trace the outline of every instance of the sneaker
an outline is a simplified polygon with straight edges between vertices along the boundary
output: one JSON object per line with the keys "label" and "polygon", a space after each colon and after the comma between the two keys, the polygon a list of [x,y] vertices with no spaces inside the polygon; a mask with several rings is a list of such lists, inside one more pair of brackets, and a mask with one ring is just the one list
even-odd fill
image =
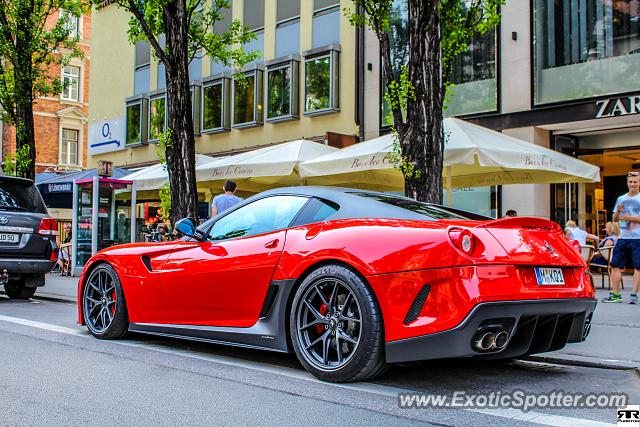
{"label": "sneaker", "polygon": [[638,304],[638,298],[637,294],[631,294],[630,297],[630,304]]}
{"label": "sneaker", "polygon": [[605,303],[621,303],[622,301],[621,296],[620,294],[616,294],[612,292],[610,292],[610,294],[608,298],[606,298],[602,299],[602,302]]}

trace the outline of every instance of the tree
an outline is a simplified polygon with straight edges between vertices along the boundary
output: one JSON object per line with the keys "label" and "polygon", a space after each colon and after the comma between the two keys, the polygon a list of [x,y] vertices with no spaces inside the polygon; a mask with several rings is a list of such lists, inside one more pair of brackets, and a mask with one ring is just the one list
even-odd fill
{"label": "tree", "polygon": [[[130,13],[128,36],[131,44],[144,39],[149,42],[155,55],[165,66],[167,99],[167,126],[170,137],[165,139],[165,154],[170,187],[172,224],[182,217],[197,217],[197,196],[195,172],[195,146],[189,81],[188,66],[195,56],[204,53],[220,63],[236,69],[254,60],[260,55],[256,52],[246,52],[241,48],[233,48],[253,39],[255,35],[234,19],[227,31],[216,31],[217,23],[223,22],[225,9],[230,9],[230,2],[224,0],[91,0],[97,7],[116,6]],[[159,38],[164,33],[167,45],[162,46]]]}
{"label": "tree", "polygon": [[[379,41],[383,67],[383,83],[386,90],[386,99],[399,145],[399,166],[405,177],[405,194],[418,200],[436,203],[442,203],[442,177],[444,145],[443,122],[443,108],[446,89],[450,84],[451,65],[455,57],[466,50],[471,36],[477,33],[482,34],[496,26],[499,21],[499,7],[504,0],[404,0],[408,6],[408,42],[406,51],[391,41],[390,34],[394,34],[394,3],[404,3],[397,0],[354,0],[356,11],[344,9],[353,25],[370,28],[376,35]],[[398,58],[404,54],[407,58],[405,63],[397,64]]]}
{"label": "tree", "polygon": [[[7,157],[16,159],[16,165],[11,167],[16,175],[34,179],[36,151],[33,112],[33,102],[39,97],[59,94],[62,90],[59,67],[67,64],[72,57],[82,57],[82,52],[76,48],[78,39],[70,37],[69,16],[78,17],[84,13],[87,5],[81,0],[0,0],[0,103],[3,110],[3,120],[16,127],[16,152]],[[52,19],[61,9],[67,12],[52,25]]]}

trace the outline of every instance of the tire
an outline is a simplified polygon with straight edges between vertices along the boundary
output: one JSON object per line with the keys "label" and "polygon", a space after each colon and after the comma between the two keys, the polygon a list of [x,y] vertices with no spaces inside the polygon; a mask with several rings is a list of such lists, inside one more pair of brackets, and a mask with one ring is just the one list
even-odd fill
{"label": "tire", "polygon": [[384,333],[382,316],[374,295],[364,280],[349,268],[339,265],[325,265],[311,272],[304,280],[297,290],[293,300],[290,316],[290,336],[297,357],[305,369],[321,380],[332,382],[347,382],[367,380],[385,372],[387,366],[384,356]]}
{"label": "tire", "polygon": [[4,285],[5,292],[9,298],[14,299],[27,300],[31,298],[35,293],[37,289],[36,287],[26,287],[23,279],[16,281],[10,281]]}
{"label": "tire", "polygon": [[124,337],[127,333],[129,324],[126,303],[122,286],[117,273],[111,265],[104,263],[93,269],[87,279],[83,288],[82,297],[83,318],[86,325],[91,334],[100,339],[116,339]]}

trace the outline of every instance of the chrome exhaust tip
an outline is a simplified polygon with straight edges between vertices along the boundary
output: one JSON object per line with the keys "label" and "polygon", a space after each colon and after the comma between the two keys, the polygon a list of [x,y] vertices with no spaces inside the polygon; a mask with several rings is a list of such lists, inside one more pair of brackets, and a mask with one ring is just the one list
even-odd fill
{"label": "chrome exhaust tip", "polygon": [[494,341],[494,345],[497,350],[502,350],[500,349],[504,348],[507,343],[508,339],[508,335],[506,331],[501,331],[495,335]]}
{"label": "chrome exhaust tip", "polygon": [[487,332],[479,335],[476,339],[474,343],[474,347],[476,350],[485,351],[490,350],[495,344],[495,333],[491,332]]}

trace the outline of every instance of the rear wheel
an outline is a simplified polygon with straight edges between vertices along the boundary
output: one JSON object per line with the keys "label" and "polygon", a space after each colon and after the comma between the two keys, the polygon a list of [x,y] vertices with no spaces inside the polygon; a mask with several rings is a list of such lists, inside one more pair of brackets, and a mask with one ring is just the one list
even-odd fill
{"label": "rear wheel", "polygon": [[383,322],[376,300],[365,282],[356,274],[348,268],[338,265],[328,265],[319,268],[311,273],[303,282],[297,291],[293,301],[290,322],[290,329],[293,347],[299,360],[307,370],[320,379],[335,382],[359,381],[371,378],[384,372],[386,364],[384,358]]}
{"label": "rear wheel", "polygon": [[9,298],[26,300],[31,298],[35,293],[37,289],[36,287],[29,287],[25,286],[24,280],[18,280],[16,281],[10,281],[4,285],[5,292]]}
{"label": "rear wheel", "polygon": [[102,339],[112,339],[124,337],[128,330],[128,315],[122,287],[118,276],[114,268],[108,264],[101,264],[92,271],[87,280],[83,292],[83,317],[89,331],[95,336]]}

